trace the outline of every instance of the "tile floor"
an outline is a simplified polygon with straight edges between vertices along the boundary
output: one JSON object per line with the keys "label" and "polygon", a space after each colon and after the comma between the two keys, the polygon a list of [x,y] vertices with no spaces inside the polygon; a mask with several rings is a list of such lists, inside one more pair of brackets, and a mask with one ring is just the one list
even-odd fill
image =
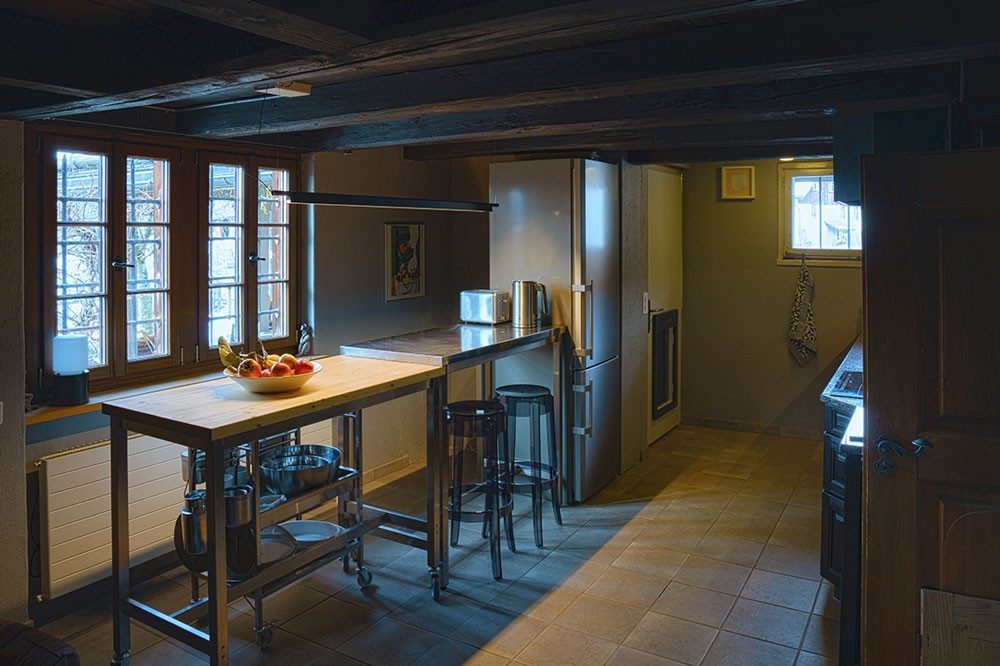
{"label": "tile floor", "polygon": [[[492,581],[485,544],[473,526],[463,530],[461,546],[453,551],[453,582],[437,604],[426,589],[425,556],[421,551],[375,538],[366,541],[366,554],[376,579],[364,592],[334,564],[267,599],[265,616],[278,624],[272,646],[264,653],[253,644],[251,607],[241,601],[230,606],[231,664],[527,664],[690,664],[833,665],[837,653],[838,607],[830,586],[819,578],[821,446],[810,441],[682,425],[653,446],[649,457],[586,504],[565,508],[561,527],[546,513],[544,549],[534,548],[527,497],[517,501],[517,554],[503,549],[504,581]],[[111,633],[107,600],[42,627],[76,645],[85,664],[108,664]],[[202,656],[148,629],[133,629],[133,664],[203,664]],[[422,470],[406,470],[369,492],[369,498],[401,510],[418,510],[424,503]],[[164,611],[179,607],[187,600],[186,575],[180,570],[146,583],[138,595]]]}

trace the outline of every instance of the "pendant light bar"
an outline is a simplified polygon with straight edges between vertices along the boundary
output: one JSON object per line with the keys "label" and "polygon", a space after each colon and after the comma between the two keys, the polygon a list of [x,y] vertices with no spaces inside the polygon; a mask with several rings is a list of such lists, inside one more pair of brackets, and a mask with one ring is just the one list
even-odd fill
{"label": "pendant light bar", "polygon": [[399,209],[412,210],[489,213],[500,204],[495,203],[391,197],[362,195],[273,190],[271,195],[287,197],[290,204]]}

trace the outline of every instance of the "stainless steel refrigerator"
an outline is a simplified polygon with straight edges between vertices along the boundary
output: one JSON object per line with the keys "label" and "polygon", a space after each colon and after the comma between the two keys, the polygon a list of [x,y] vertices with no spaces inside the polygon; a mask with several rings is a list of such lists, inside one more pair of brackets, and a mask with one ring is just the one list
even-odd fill
{"label": "stainless steel refrigerator", "polygon": [[[563,450],[563,475],[572,501],[582,501],[598,491],[619,474],[621,419],[620,362],[620,238],[619,167],[591,160],[558,159],[491,164],[490,176],[491,201],[501,204],[491,215],[490,237],[491,247],[490,270],[492,288],[509,288],[514,279],[528,279],[543,282],[547,288],[552,322],[568,325],[572,342],[573,368],[566,415],[569,427]],[[496,362],[495,384],[527,382],[552,386],[551,356],[540,349]]]}

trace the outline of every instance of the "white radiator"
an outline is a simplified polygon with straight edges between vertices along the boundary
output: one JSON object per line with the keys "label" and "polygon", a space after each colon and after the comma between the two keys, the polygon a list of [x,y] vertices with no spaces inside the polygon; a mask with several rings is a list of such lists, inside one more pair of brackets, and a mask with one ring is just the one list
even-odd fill
{"label": "white radiator", "polygon": [[[39,476],[42,596],[53,598],[109,576],[111,569],[110,442],[103,441],[43,458],[39,462]],[[179,458],[183,447],[155,438],[142,435],[129,438],[129,510],[130,562],[134,565],[172,550],[174,524],[183,501],[184,485]]]}

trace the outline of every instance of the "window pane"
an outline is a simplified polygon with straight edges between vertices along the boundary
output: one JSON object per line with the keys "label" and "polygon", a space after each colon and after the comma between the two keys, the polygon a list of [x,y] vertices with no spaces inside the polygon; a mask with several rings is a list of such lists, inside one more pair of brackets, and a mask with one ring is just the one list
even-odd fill
{"label": "window pane", "polygon": [[792,247],[797,248],[808,249],[821,247],[820,230],[820,178],[815,176],[792,177]]}
{"label": "window pane", "polygon": [[106,221],[106,159],[105,155],[63,151],[57,151],[56,156],[56,222],[93,222],[102,223]]}
{"label": "window pane", "polygon": [[242,263],[239,259],[242,254],[242,228],[235,226],[211,226],[209,234],[209,283],[213,286],[221,284],[237,284],[242,282]]}
{"label": "window pane", "polygon": [[264,260],[257,263],[257,270],[258,280],[262,282],[287,279],[287,228],[278,226],[260,226],[258,230],[258,256]]}
{"label": "window pane", "polygon": [[796,176],[792,178],[791,227],[791,246],[795,249],[811,249],[845,251],[856,251],[861,249],[861,209],[857,206],[849,206],[835,201],[833,175],[811,175],[807,176]]}
{"label": "window pane", "polygon": [[242,343],[241,307],[242,289],[238,287],[218,287],[209,289],[209,336],[213,347],[220,336],[224,336],[233,344]]}
{"label": "window pane", "polygon": [[152,292],[154,293],[131,294],[127,296],[126,308],[127,312],[127,334],[128,360],[132,361],[166,355],[168,351],[167,307],[169,307],[165,292]]}
{"label": "window pane", "polygon": [[133,264],[134,268],[127,269],[127,288],[128,292],[165,289],[168,285],[168,265],[167,228],[163,226],[147,226],[129,225],[126,232],[126,255],[128,263]]}
{"label": "window pane", "polygon": [[57,225],[56,264],[56,278],[57,296],[104,294],[104,260],[105,228],[100,226]]}
{"label": "window pane", "polygon": [[105,322],[105,297],[85,298],[57,299],[56,304],[56,320],[57,334],[83,334],[88,336],[89,350],[88,361],[90,367],[105,365],[105,342],[104,338]]}
{"label": "window pane", "polygon": [[126,219],[127,223],[166,224],[169,220],[167,194],[168,163],[164,160],[139,157],[126,157]]}
{"label": "window pane", "polygon": [[287,284],[283,282],[258,284],[258,334],[261,339],[286,337],[287,333]]}
{"label": "window pane", "polygon": [[258,224],[288,224],[288,218],[287,209],[288,205],[286,197],[276,197],[272,195],[272,190],[287,190],[289,185],[289,174],[287,170],[282,170],[266,168],[261,168],[258,173]]}

